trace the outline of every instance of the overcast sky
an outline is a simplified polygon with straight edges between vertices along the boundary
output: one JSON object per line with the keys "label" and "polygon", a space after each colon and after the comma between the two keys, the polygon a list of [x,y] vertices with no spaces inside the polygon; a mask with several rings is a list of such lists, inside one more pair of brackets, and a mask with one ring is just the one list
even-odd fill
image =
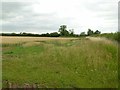
{"label": "overcast sky", "polygon": [[99,30],[103,33],[108,32],[114,32],[118,31],[118,1],[120,0],[28,0],[10,0],[2,0],[2,8],[0,7],[1,8],[0,19],[2,22],[1,24],[0,22],[0,26],[2,26],[2,32],[23,32],[36,33],[57,32],[61,24],[62,25],[67,25],[68,30],[70,29],[74,29],[75,34],[79,34],[84,31],[86,32],[88,29],[89,28],[95,31],[95,30]]}

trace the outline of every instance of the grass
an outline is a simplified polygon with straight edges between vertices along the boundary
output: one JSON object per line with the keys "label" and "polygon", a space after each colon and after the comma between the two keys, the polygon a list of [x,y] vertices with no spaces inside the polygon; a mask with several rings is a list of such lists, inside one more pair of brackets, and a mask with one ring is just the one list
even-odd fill
{"label": "grass", "polygon": [[[13,44],[6,44],[8,45],[3,44],[3,59],[2,63],[3,71],[3,77],[2,75],[3,80],[7,80],[11,81],[20,85],[22,85],[25,83],[38,83],[47,87],[64,88],[68,88],[66,87],[73,88],[114,88],[118,87],[118,78],[117,66],[118,68],[117,61],[117,44],[113,43],[98,42],[94,42],[86,39],[70,39],[65,40],[41,40],[33,41],[38,43],[31,46],[24,46],[25,43]],[[2,87],[5,87],[4,83]]]}
{"label": "grass", "polygon": [[98,34],[92,36],[96,37],[94,36],[99,37],[104,37],[108,39],[118,41],[116,42],[120,43],[120,32],[117,32],[113,33],[106,33],[100,34],[96,35]]}

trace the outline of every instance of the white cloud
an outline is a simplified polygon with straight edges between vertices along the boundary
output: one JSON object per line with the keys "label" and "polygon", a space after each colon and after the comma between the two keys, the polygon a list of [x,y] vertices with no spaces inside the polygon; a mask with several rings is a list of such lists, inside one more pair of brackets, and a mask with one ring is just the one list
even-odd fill
{"label": "white cloud", "polygon": [[90,28],[94,30],[98,30],[97,29],[103,32],[114,32],[118,30],[117,26],[118,24],[118,0],[33,0],[35,1],[31,0],[30,1],[26,0],[24,3],[24,0],[11,0],[11,2],[6,0],[2,3],[3,10],[2,8],[2,12],[3,18],[2,16],[3,26],[3,32],[19,32],[23,31],[30,32],[35,32],[40,33],[47,32],[58,31],[59,26],[63,24],[67,25],[69,29],[73,28],[75,31],[75,33],[79,33],[78,34],[83,31],[87,31],[88,28]]}

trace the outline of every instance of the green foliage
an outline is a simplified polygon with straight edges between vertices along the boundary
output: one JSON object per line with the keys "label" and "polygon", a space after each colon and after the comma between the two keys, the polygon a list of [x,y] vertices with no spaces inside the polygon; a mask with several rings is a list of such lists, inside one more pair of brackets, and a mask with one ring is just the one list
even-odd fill
{"label": "green foliage", "polygon": [[86,36],[85,32],[81,32],[80,36]]}
{"label": "green foliage", "polygon": [[90,29],[88,29],[87,34],[88,36],[93,35],[93,31]]}
{"label": "green foliage", "polygon": [[117,33],[105,33],[97,35],[93,35],[93,36],[104,37],[112,40],[116,40],[116,41],[120,42],[120,32],[115,32]]}
{"label": "green foliage", "polygon": [[60,32],[60,36],[66,36],[64,37],[68,36],[67,37],[73,36],[71,37],[75,36],[73,37],[78,36],[74,34],[74,29],[70,29],[68,32],[67,27],[66,25],[61,25],[58,32]]}
{"label": "green foliage", "polygon": [[90,29],[88,29],[87,34],[89,36],[99,34],[100,34],[102,33],[98,30],[95,31],[95,32]]}
{"label": "green foliage", "polygon": [[51,33],[42,34],[39,36],[46,37],[59,37],[61,35],[57,33],[59,32],[55,32]]}
{"label": "green foliage", "polygon": [[93,33],[96,34],[100,34],[101,32],[97,30]]}
{"label": "green foliage", "polygon": [[59,37],[61,35],[56,32],[52,32],[54,33],[50,33],[50,37]]}
{"label": "green foliage", "polygon": [[72,36],[74,36],[74,29],[70,29],[69,31],[69,35]]}
{"label": "green foliage", "polygon": [[67,30],[67,26],[65,25],[61,25],[59,29],[60,35],[63,36],[69,36],[69,32]]}

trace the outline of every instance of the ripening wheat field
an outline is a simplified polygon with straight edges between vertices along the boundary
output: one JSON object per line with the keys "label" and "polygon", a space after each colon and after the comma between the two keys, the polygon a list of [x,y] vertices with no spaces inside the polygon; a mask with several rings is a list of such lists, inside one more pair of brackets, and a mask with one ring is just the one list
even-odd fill
{"label": "ripening wheat field", "polygon": [[[59,38],[29,37],[2,37],[2,78],[3,82],[7,80],[11,82],[16,83],[20,86],[24,85],[25,83],[29,84],[33,84],[35,83],[39,84],[39,87],[56,88],[117,88],[118,86],[118,63],[117,65],[118,59],[117,61],[118,55],[118,50],[117,43],[112,41],[103,40],[92,40],[85,38]],[[7,86],[3,83],[3,88]]]}

